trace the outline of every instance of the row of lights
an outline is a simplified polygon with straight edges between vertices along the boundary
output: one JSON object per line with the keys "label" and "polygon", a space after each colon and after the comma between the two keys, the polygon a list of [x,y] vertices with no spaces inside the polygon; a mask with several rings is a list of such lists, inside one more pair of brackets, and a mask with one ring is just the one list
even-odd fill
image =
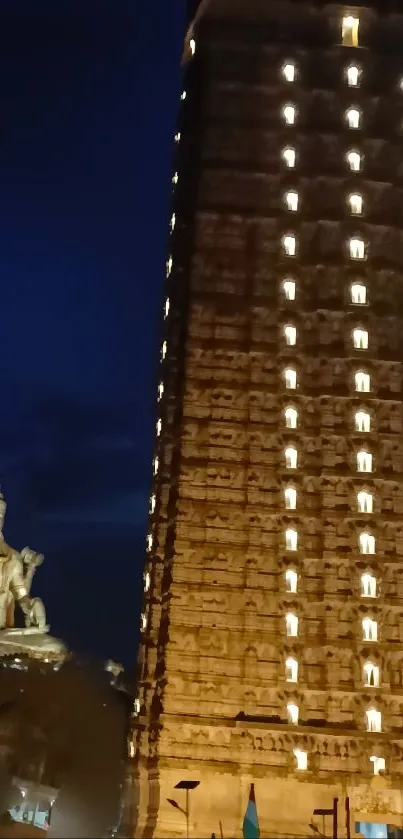
{"label": "row of lights", "polygon": [[[354,349],[363,350],[368,350],[369,344],[368,331],[360,327],[356,327],[352,332],[352,341]],[[285,340],[286,346],[295,346],[297,342],[297,330],[295,326],[291,324],[288,324],[283,327],[283,333]]]}
{"label": "row of lights", "polygon": [[[346,154],[345,158],[351,172],[357,172],[355,173],[362,171],[363,161],[363,156],[357,149],[350,149]],[[295,147],[288,145],[282,149],[281,157],[286,168],[293,169],[296,167],[297,159],[297,153]],[[284,106],[288,108],[293,106]],[[287,124],[293,124],[292,122]]]}
{"label": "row of lights", "polygon": [[[362,126],[362,110],[356,106],[351,106],[345,110],[344,117],[347,127],[352,130],[359,130]],[[294,104],[288,103],[282,107],[282,115],[284,122],[287,126],[292,126],[296,125],[297,119],[297,109]]]}
{"label": "row of lights", "polygon": [[[378,623],[373,618],[367,617],[362,619],[362,630],[363,636],[362,640],[366,642],[378,642]],[[286,633],[287,637],[298,637],[299,631],[299,617],[294,613],[288,612],[285,617]]]}
{"label": "row of lights", "polygon": [[[144,593],[149,593],[151,586],[151,577],[150,573],[147,569],[143,575],[143,589]],[[173,260],[172,255],[169,255],[166,264],[166,278],[169,279],[173,266]],[[154,492],[149,498],[149,512],[151,516],[154,513],[156,504],[156,497]],[[148,622],[146,613],[142,611],[140,619],[140,626],[142,633],[146,630]],[[153,534],[149,532],[146,538],[146,544],[148,555],[152,549],[153,543]],[[170,298],[166,297],[164,307],[164,320],[167,321],[170,311]],[[135,716],[139,716],[141,708],[140,700],[137,696],[134,701],[133,710]],[[160,353],[161,361],[165,360],[168,347],[167,342],[165,339],[162,344]],[[196,43],[194,38],[190,38],[188,44],[190,55],[194,56],[196,49]],[[157,390],[157,402],[160,402],[164,393],[164,386],[162,381],[160,381]],[[160,438],[162,431],[162,418],[158,417],[156,425],[156,437]],[[170,233],[173,234],[176,226],[176,215],[173,211],[170,221]],[[155,456],[153,462],[153,476],[156,476],[159,470],[159,457]],[[175,170],[172,180],[173,187],[176,187],[179,181],[179,174]],[[129,748],[130,757],[134,757],[134,744],[130,741]],[[174,137],[176,143],[180,143],[181,133],[177,132]],[[187,94],[185,90],[181,94],[180,98],[182,102],[186,100]]]}
{"label": "row of lights", "polygon": [[[361,282],[353,282],[350,287],[350,302],[355,305],[365,305],[367,302],[367,290],[365,284]],[[282,291],[285,301],[294,302],[296,298],[296,281],[291,277],[286,277],[281,284]]]}
{"label": "row of lights", "polygon": [[[359,534],[358,540],[359,552],[365,555],[375,555],[375,537],[366,531]],[[287,528],[285,531],[285,546],[287,551],[298,551],[298,532],[293,528]],[[372,503],[372,495],[371,497],[371,505]]]}
{"label": "row of lights", "polygon": [[[357,235],[349,239],[347,243],[348,254],[351,259],[355,261],[361,261],[366,259],[367,251],[366,245],[363,239]],[[289,257],[296,257],[297,253],[298,243],[297,236],[291,232],[282,237],[281,242],[283,255]]]}
{"label": "row of lights", "polygon": [[[370,392],[371,386],[371,381],[370,374],[364,371],[360,370],[354,374],[354,379],[355,391],[361,393]],[[285,387],[288,390],[297,390],[297,371],[291,367],[286,367],[283,375]]]}
{"label": "row of lights", "polygon": [[[354,427],[357,432],[369,432],[371,427],[371,416],[367,411],[359,410],[354,414]],[[294,407],[289,405],[284,410],[284,415],[285,427],[291,429],[296,429],[298,425],[298,410]],[[360,372],[356,373],[356,377],[361,376],[365,377],[364,379],[356,378],[356,390],[362,391],[362,383],[363,381],[366,387],[370,384],[367,378],[368,374]],[[287,368],[288,374],[285,379],[290,382],[291,376],[291,369],[294,374],[296,372],[291,368]],[[357,387],[357,383],[359,383],[360,387]],[[367,471],[361,469],[358,471]]]}
{"label": "row of lights", "polygon": [[[372,472],[373,459],[371,453],[364,449],[362,449],[356,453],[356,464],[357,472],[362,473],[368,473]],[[286,469],[294,470],[298,468],[298,451],[293,445],[289,445],[284,452]]]}
{"label": "row of lights", "polygon": [[[351,46],[358,45],[359,18],[350,15],[342,18],[342,43]],[[366,247],[364,241],[359,237],[351,237],[348,243],[349,257],[354,260],[363,260],[366,256]],[[363,211],[363,196],[356,192],[349,194],[347,201],[351,215],[361,215]],[[355,130],[361,127],[361,111],[356,107],[350,107],[344,115],[349,128]],[[362,170],[362,156],[358,150],[350,149],[346,155],[346,161],[351,171],[358,172]],[[361,76],[361,69],[355,64],[351,64],[346,68],[345,75],[349,87],[358,87]],[[289,233],[283,237],[282,242],[283,251],[286,256],[295,257],[297,249],[297,240],[295,235]],[[366,303],[366,287],[360,283],[354,283],[351,287],[351,302],[362,305]],[[290,190],[284,196],[285,206],[291,212],[297,212],[299,205],[299,194],[294,190]],[[297,69],[295,63],[287,62],[282,69],[282,74],[285,81],[292,84],[297,78]],[[295,168],[297,156],[295,147],[286,147],[281,154],[287,168]],[[295,105],[288,104],[283,107],[283,117],[286,125],[294,125],[297,117],[297,111]],[[355,348],[365,350],[368,346],[368,336],[365,330],[356,330],[353,340]],[[286,279],[283,284],[283,289],[286,299],[295,300],[295,281],[291,279]],[[363,380],[360,389],[367,390]],[[292,335],[291,329],[288,334]]]}
{"label": "row of lights", "polygon": [[[149,593],[151,586],[151,577],[150,573],[147,569],[143,575],[143,589],[144,593]],[[171,253],[166,260],[166,277],[168,280],[171,275],[173,266],[173,259]],[[140,619],[140,626],[142,633],[146,630],[148,622],[146,613],[142,611]],[[152,493],[149,500],[149,514],[153,515],[156,504],[156,494]],[[146,548],[148,555],[151,551],[153,546],[153,534],[149,532],[146,538]],[[164,384],[160,379],[157,389],[157,402],[160,403],[164,393]],[[164,321],[167,321],[170,311],[170,298],[166,297],[164,305]],[[168,347],[167,340],[162,341],[160,356],[162,362],[165,360]],[[170,233],[173,234],[176,226],[176,213],[173,211],[169,225]],[[156,437],[160,438],[162,431],[162,418],[158,417],[156,425]],[[159,457],[155,456],[153,460],[153,476],[157,476],[159,469]],[[195,55],[196,45],[195,41],[192,37],[189,42],[189,48],[191,56]],[[137,698],[134,705],[134,712],[137,716],[140,712],[140,700]],[[179,179],[179,174],[175,170],[172,180],[173,186],[177,186]],[[180,97],[182,102],[186,100],[188,94],[183,90]],[[181,136],[180,132],[177,132],[174,137],[176,143],[179,143]]]}
{"label": "row of lights", "polygon": [[[365,490],[361,490],[356,495],[357,509],[359,513],[373,513],[373,494]],[[297,490],[293,485],[289,485],[284,490],[284,496],[285,508],[288,510],[297,510]]]}
{"label": "row of lights", "polygon": [[[372,687],[379,688],[380,679],[379,681],[380,674],[379,666],[370,661],[366,661],[363,667],[363,681],[364,687]],[[298,683],[298,672],[299,668],[298,661],[292,657],[287,657],[285,664],[286,681],[289,683]]]}
{"label": "row of lights", "polygon": [[[344,45],[357,46],[359,21],[352,16],[345,16],[342,21],[342,41]],[[363,667],[363,682],[365,687],[378,687],[380,679],[379,666],[368,660]],[[361,574],[361,596],[375,598],[377,594],[377,579],[370,571]],[[348,239],[348,252],[351,260],[363,260],[366,256],[366,247],[362,238],[355,236]],[[372,617],[365,617],[362,621],[363,641],[375,643],[378,639],[378,624]],[[369,732],[380,732],[382,728],[382,714],[377,708],[369,708],[366,712],[366,727]],[[357,510],[361,513],[373,513],[373,495],[365,489],[356,493]],[[375,555],[375,536],[365,531],[359,534],[358,542],[360,554]],[[367,301],[366,286],[360,282],[354,282],[350,287],[350,301],[356,305],[365,305]],[[369,345],[368,330],[356,327],[351,334],[354,349],[367,350]],[[349,107],[344,114],[348,128],[358,130],[362,123],[362,111],[357,107]],[[347,202],[351,215],[363,215],[363,197],[359,192],[348,194]],[[371,425],[370,413],[361,409],[355,413],[355,430],[369,433]],[[370,392],[371,384],[370,375],[363,371],[357,371],[354,377],[356,393]],[[372,472],[372,455],[365,449],[357,452],[357,472]],[[361,79],[361,69],[355,64],[350,64],[344,72],[348,87],[358,87]],[[363,158],[359,151],[351,148],[346,155],[346,162],[352,172],[361,172]],[[298,660],[289,656],[285,662],[285,677],[287,682],[298,683]],[[287,234],[281,239],[284,256],[295,257],[297,252],[297,237],[293,234]],[[300,196],[296,190],[289,190],[284,195],[284,205],[289,212],[297,212],[300,207]],[[298,637],[299,619],[295,613],[289,611],[285,616],[286,636]],[[288,568],[285,573],[285,586],[288,593],[295,594],[298,590],[298,575],[295,569]],[[295,510],[297,506],[297,489],[292,485],[284,489],[285,509]],[[298,551],[298,533],[293,527],[285,530],[285,545],[287,551]],[[282,159],[288,169],[296,168],[297,154],[295,147],[288,146],[282,150]],[[281,282],[285,300],[294,301],[296,294],[296,282],[291,276]],[[281,109],[285,124],[291,126],[296,123],[298,109],[292,104],[287,104]],[[297,329],[293,324],[286,324],[282,330],[287,346],[295,346],[297,342]],[[296,428],[298,423],[298,411],[292,406],[288,406],[284,411],[286,428]],[[289,366],[284,371],[285,388],[293,390],[297,389],[297,371]],[[287,62],[282,69],[283,79],[290,84],[296,81],[297,69],[295,63]],[[285,449],[286,468],[297,469],[298,454],[294,445]],[[308,767],[308,753],[296,747],[294,753],[297,769],[305,771]],[[299,707],[291,701],[287,706],[288,722],[297,725],[299,721]],[[375,775],[385,770],[385,758],[373,755],[369,758]]]}
{"label": "row of lights", "polygon": [[[362,215],[363,211],[363,196],[357,193],[350,193],[347,197],[347,202],[351,215]],[[299,208],[299,195],[297,191],[293,190],[287,190],[284,195],[284,202],[286,209],[290,212],[297,212]]]}
{"label": "row of lights", "polygon": [[[362,72],[361,68],[353,63],[346,68],[344,73],[348,86],[353,87],[359,87]],[[281,73],[284,80],[289,83],[293,83],[297,81],[298,70],[294,62],[287,62],[282,66]]]}
{"label": "row of lights", "polygon": [[[171,276],[173,265],[173,258],[171,254],[167,257],[166,266],[166,280]],[[157,401],[161,402],[164,392],[164,383],[160,380],[157,389]],[[162,344],[160,353],[161,361],[165,361],[168,347],[167,342],[165,339]],[[170,299],[167,297],[164,304],[164,320],[167,321],[170,311]],[[154,513],[156,502],[155,494],[152,494],[149,502],[149,511],[151,515]],[[174,231],[176,226],[176,213],[173,211],[169,225],[171,235]],[[156,435],[158,439],[161,436],[162,428],[162,419],[159,417],[156,424]],[[153,476],[157,476],[159,469],[159,458],[156,456],[153,461]],[[196,48],[195,40],[192,37],[189,42],[189,49],[192,57],[195,54]],[[179,181],[179,174],[175,170],[172,180],[172,184],[176,187]],[[147,592],[150,586],[150,576],[148,572],[145,577],[145,586],[144,590]],[[147,540],[147,551],[151,550],[152,542],[152,536],[148,533]],[[181,101],[185,101],[187,97],[186,90],[183,90],[180,97]],[[180,142],[181,136],[180,132],[177,132],[174,138],[176,143]]]}
{"label": "row of lights", "polygon": [[[160,403],[164,394],[164,384],[160,379],[157,389],[157,402]],[[162,342],[160,354],[161,361],[164,361],[166,357],[168,346],[167,341],[165,340]],[[165,300],[164,309],[164,322],[168,319],[170,308],[170,300],[168,296]],[[154,513],[156,501],[155,494],[152,494],[149,502],[149,509],[150,515]],[[156,437],[160,438],[162,431],[162,420],[159,416],[156,423]],[[153,474],[154,478],[158,474],[159,468],[159,459],[157,455],[153,461]],[[172,256],[169,256],[167,263],[167,270],[166,274],[167,278],[170,276],[173,264]],[[151,539],[150,534],[147,537],[147,543]]]}
{"label": "row of lights", "polygon": [[[373,459],[372,454],[365,449],[361,449],[356,454],[356,464],[357,472],[362,473],[371,473],[373,469]],[[284,452],[285,462],[285,468],[294,470],[298,468],[298,451],[293,445],[286,447]],[[356,420],[356,428],[360,422],[360,430],[363,430],[363,423],[367,423],[370,417],[365,411],[360,411],[355,414]],[[297,413],[296,409],[292,407],[288,407],[284,412],[288,420]],[[159,468],[159,458],[155,457],[153,463],[153,472],[154,476],[158,474]],[[153,494],[150,499],[150,512],[153,513],[155,508],[155,497]],[[149,542],[153,537],[149,534],[147,538]],[[289,372],[295,373],[295,371],[285,371]],[[294,424],[292,427],[295,428]]]}
{"label": "row of lights", "polygon": [[[293,751],[296,763],[296,770],[303,771],[308,769],[308,754],[306,751],[296,748]],[[374,775],[378,775],[384,772],[386,764],[384,758],[375,755],[371,755],[369,760],[372,765],[373,773]],[[371,721],[367,724],[376,724],[377,716],[380,712],[372,708],[367,711],[367,719]],[[368,728],[368,731],[377,731],[377,728]]]}
{"label": "row of lights", "polygon": [[[379,667],[371,662],[365,662],[363,670],[364,686],[379,686]],[[361,576],[361,595],[365,597],[376,597],[377,588],[376,579],[369,571]],[[350,259],[365,259],[365,244],[361,238],[351,237],[348,243]],[[378,636],[377,623],[371,618],[364,618],[362,622],[363,641],[376,641]],[[351,302],[357,305],[366,305],[366,286],[357,282],[350,286]],[[362,490],[356,495],[358,512],[373,512],[373,495]],[[368,731],[381,731],[382,725],[381,712],[371,707],[366,713]],[[348,194],[347,202],[351,215],[361,215],[363,211],[363,198],[358,192]],[[346,162],[352,172],[359,172],[362,168],[362,156],[357,150],[351,149],[346,153]],[[284,202],[288,212],[297,212],[301,203],[297,190],[290,190],[284,194]],[[375,553],[375,539],[371,534],[364,532],[359,535],[360,553]],[[368,334],[366,330],[356,328],[352,334],[354,349],[368,349]],[[297,254],[297,240],[293,234],[283,236],[282,243],[284,255],[293,257]],[[355,387],[357,392],[370,392],[370,375],[358,370],[355,376]],[[349,129],[359,129],[361,122],[361,111],[352,107],[346,111],[345,117]],[[372,457],[369,452],[361,451],[357,453],[357,471],[372,471]],[[296,570],[288,568],[285,574],[286,590],[290,593],[296,593],[298,588],[298,576]],[[358,431],[370,431],[370,414],[359,410],[355,415],[355,426]],[[293,658],[286,658],[286,681],[298,682],[298,661]],[[289,612],[285,617],[287,637],[298,636],[298,616]],[[282,151],[282,159],[287,168],[292,169],[296,166],[297,154],[295,148],[288,146]],[[296,284],[294,279],[286,278],[282,284],[285,300],[294,301],[296,294]],[[355,65],[350,65],[346,71],[347,84],[352,87],[358,86],[361,70]],[[297,493],[295,487],[287,487],[284,492],[285,509],[296,509]],[[305,771],[308,767],[308,753],[300,749],[293,749],[297,768]],[[283,117],[286,125],[294,125],[296,120],[296,107],[289,104],[283,107]],[[286,531],[285,537],[287,550],[297,550],[298,533],[291,528]],[[284,373],[286,388],[295,389],[297,385],[297,373],[289,367]],[[298,415],[296,409],[290,406],[286,410],[286,426],[293,428],[297,427]],[[294,326],[288,325],[284,327],[285,342],[291,346],[296,344],[297,333]],[[297,468],[297,450],[290,446],[286,451],[286,467]],[[296,66],[288,62],[283,68],[283,77],[288,82],[294,82],[296,77]],[[299,720],[299,708],[293,703],[288,703],[287,710],[289,722],[296,725]],[[385,759],[372,755],[370,759],[375,774],[385,770]],[[352,17],[348,22],[350,29],[343,24],[345,30],[351,34],[351,26],[356,25]]]}
{"label": "row of lights", "polygon": [[[371,572],[367,571],[361,575],[361,596],[367,598],[377,598],[377,579]],[[285,573],[285,588],[287,593],[296,594],[298,591],[298,575],[294,568],[288,568]]]}

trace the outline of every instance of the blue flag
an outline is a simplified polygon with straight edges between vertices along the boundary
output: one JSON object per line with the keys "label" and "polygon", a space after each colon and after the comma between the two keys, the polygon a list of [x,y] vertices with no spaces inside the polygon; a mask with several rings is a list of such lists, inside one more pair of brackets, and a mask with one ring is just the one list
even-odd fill
{"label": "blue flag", "polygon": [[249,798],[243,822],[243,835],[244,839],[259,839],[260,834],[258,820],[254,788],[254,783],[251,783]]}

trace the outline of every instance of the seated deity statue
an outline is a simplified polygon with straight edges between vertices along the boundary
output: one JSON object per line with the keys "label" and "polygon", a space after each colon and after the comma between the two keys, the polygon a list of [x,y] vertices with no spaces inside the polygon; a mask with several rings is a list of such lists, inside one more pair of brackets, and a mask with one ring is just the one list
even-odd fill
{"label": "seated deity statue", "polygon": [[[36,552],[29,548],[24,548],[20,553],[8,545],[4,538],[2,529],[4,522],[6,504],[0,491],[0,648],[4,645],[16,645],[21,644],[26,646],[63,652],[65,648],[61,642],[48,636],[49,627],[46,623],[46,613],[44,605],[41,599],[37,597],[31,597],[31,586],[36,570],[42,563],[44,559],[43,555]],[[18,605],[23,615],[25,627],[18,627],[15,623],[15,605]]]}

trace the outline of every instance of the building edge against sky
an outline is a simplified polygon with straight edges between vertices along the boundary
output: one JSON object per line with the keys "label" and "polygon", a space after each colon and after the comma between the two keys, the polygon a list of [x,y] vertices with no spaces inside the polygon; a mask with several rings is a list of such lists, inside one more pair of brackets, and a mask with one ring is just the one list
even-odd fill
{"label": "building edge against sky", "polygon": [[[403,471],[402,432],[403,218],[401,148],[403,129],[403,17],[394,3],[329,4],[304,0],[210,0],[188,43],[189,58],[176,133],[170,244],[167,260],[156,434],[139,658],[139,685],[132,747],[135,836],[184,836],[186,800],[180,781],[200,782],[189,794],[189,834],[202,837],[240,835],[250,784],[254,782],[262,836],[308,836],[314,808],[331,808],[334,796],[350,799],[352,833],[382,837],[403,826],[403,624]],[[346,835],[342,814],[339,836]]]}

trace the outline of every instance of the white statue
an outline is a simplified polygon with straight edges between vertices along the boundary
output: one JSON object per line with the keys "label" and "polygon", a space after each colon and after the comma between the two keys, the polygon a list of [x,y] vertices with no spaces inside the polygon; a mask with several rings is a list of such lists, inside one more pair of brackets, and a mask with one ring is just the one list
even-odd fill
{"label": "white statue", "polygon": [[[24,615],[26,628],[35,626],[44,632],[46,625],[45,609],[42,602],[37,598],[30,598],[30,591],[33,578],[36,569],[43,560],[43,556],[39,555],[27,548],[20,554],[12,548],[5,542],[2,532],[0,532],[0,629],[15,627],[15,603],[19,605]],[[0,498],[0,504],[5,501]]]}
{"label": "white statue", "polygon": [[[42,564],[44,557],[29,548],[24,548],[21,554],[9,546],[6,542],[3,535],[3,527],[7,505],[0,491],[0,645],[13,643],[33,647],[38,647],[61,651],[65,648],[60,642],[47,635],[49,628],[46,623],[46,612],[42,600],[30,596],[32,582],[36,569]],[[16,603],[20,607],[24,616],[25,627],[15,627],[15,607]]]}

